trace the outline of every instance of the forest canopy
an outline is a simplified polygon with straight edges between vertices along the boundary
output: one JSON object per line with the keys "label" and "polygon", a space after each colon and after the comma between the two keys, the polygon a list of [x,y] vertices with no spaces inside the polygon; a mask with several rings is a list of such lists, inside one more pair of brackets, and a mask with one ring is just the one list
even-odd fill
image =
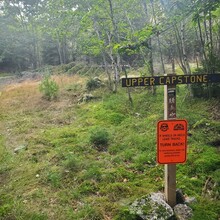
{"label": "forest canopy", "polygon": [[220,69],[219,55],[220,51],[220,0],[214,0],[94,0],[5,0],[0,2],[0,70],[13,71],[17,70],[34,69],[47,65],[56,65],[74,62],[86,62],[87,64],[100,65],[106,68],[110,66],[115,70],[115,80],[118,81],[118,74],[122,69],[123,64],[133,67],[146,66],[152,76],[155,72],[154,63],[161,63],[161,73],[165,73],[164,63],[171,63],[175,72],[175,63],[180,66],[184,74],[191,74],[190,62],[196,63],[197,67],[202,66],[205,72],[214,73]]}

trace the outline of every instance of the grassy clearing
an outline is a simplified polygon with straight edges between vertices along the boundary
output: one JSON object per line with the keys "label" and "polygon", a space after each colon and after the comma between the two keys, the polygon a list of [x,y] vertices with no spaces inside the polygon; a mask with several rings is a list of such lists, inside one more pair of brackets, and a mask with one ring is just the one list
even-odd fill
{"label": "grassy clearing", "polygon": [[[110,94],[104,87],[91,92],[99,98],[93,101],[77,104],[78,100],[86,91],[85,87],[87,78],[76,75],[70,76],[60,75],[53,78],[60,87],[58,99],[50,102],[43,99],[38,88],[40,82],[26,82],[7,87],[1,94],[0,107],[0,132],[0,185],[0,219],[35,219],[40,220],[65,219],[81,219],[85,220],[98,219],[120,219],[130,202],[141,196],[151,192],[162,191],[164,186],[163,177],[163,166],[156,164],[156,124],[158,120],[163,119],[163,88],[157,88],[157,96],[152,96],[149,90],[136,88],[132,92],[134,103],[133,107],[130,106],[125,90],[121,88],[117,94]],[[212,144],[220,139],[219,133],[220,121],[213,114],[213,109],[217,107],[216,100],[199,100],[188,97],[186,87],[180,85],[177,96],[177,117],[188,119],[190,135],[189,139],[188,159],[185,165],[178,165],[177,178],[177,186],[182,189],[186,195],[197,197],[197,203],[193,205],[195,220],[202,220],[201,216],[206,216],[206,219],[215,220],[220,216],[219,189],[220,180],[219,169],[220,162],[218,146]],[[12,150],[21,145],[26,145],[27,149],[15,154]],[[209,177],[214,184],[211,190],[204,187]]]}

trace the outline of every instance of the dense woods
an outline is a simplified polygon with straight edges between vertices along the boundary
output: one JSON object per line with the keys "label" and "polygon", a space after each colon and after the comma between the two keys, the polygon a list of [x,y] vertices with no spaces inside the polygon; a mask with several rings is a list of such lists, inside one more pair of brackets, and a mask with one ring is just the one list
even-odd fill
{"label": "dense woods", "polygon": [[[196,63],[197,67],[202,66],[206,72],[213,73],[219,70],[220,34],[220,0],[214,0],[101,0],[24,0],[20,1],[16,0],[6,1],[0,2],[0,60],[1,70],[20,71],[26,69],[34,69],[46,65],[56,65],[83,61],[90,65],[99,65],[105,68],[106,73],[110,74],[108,68],[114,69],[114,77],[117,82],[123,65],[128,65],[132,67],[146,66],[146,74],[165,73],[164,63],[171,63],[175,72],[175,64],[179,65],[185,74],[191,74],[190,62]],[[160,63],[159,69],[155,67],[155,63]]]}

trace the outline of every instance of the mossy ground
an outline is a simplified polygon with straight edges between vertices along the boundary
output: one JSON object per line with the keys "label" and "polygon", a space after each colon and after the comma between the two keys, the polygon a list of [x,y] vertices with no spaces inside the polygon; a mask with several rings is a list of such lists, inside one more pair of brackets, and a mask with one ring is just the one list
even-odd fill
{"label": "mossy ground", "polygon": [[[77,101],[85,91],[87,77],[59,75],[54,78],[60,87],[58,99],[53,101],[43,100],[38,88],[39,81],[27,81],[23,83],[11,85],[1,92],[0,103],[0,132],[0,219],[32,220],[77,219],[89,220],[96,219],[120,219],[129,204],[139,197],[151,192],[162,191],[164,186],[163,177],[164,173],[163,166],[156,163],[156,127],[157,121],[163,119],[163,88],[157,86],[157,94],[153,96],[148,88],[132,88],[133,107],[129,104],[126,89],[119,88],[117,94],[110,93],[107,88],[96,89],[92,94],[100,98],[90,102],[78,104]],[[186,164],[177,165],[177,187],[182,189],[187,196],[196,196],[197,202],[192,207],[194,211],[193,219],[198,220],[206,219],[215,220],[220,217],[219,187],[220,181],[220,166],[219,147],[210,144],[220,139],[220,120],[213,115],[214,109],[220,104],[215,100],[204,100],[189,98],[186,86],[179,86],[177,94],[177,117],[188,121],[189,126],[188,157]],[[95,148],[90,137],[95,129],[102,129],[108,132],[108,141],[102,150]],[[209,177],[215,182],[213,194],[204,196],[203,191],[206,182]],[[28,149],[15,154],[13,150],[19,145],[26,145]]]}

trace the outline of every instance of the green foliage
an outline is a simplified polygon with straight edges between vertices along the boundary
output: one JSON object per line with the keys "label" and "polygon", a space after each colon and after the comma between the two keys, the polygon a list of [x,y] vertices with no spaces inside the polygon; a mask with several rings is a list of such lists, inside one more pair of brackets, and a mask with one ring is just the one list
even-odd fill
{"label": "green foliage", "polygon": [[199,98],[207,98],[205,99],[212,98],[219,98],[220,96],[220,85],[218,84],[214,84],[215,83],[211,84],[194,84],[191,86],[193,94],[194,97]]}
{"label": "green foliage", "polygon": [[131,193],[132,189],[129,186],[129,184],[125,184],[122,182],[123,183],[115,182],[117,183],[113,183],[106,185],[108,186],[104,186],[101,190],[100,188],[100,192],[104,194],[108,194],[110,198],[112,201],[116,201],[121,198],[129,197],[129,196],[132,192]]}
{"label": "green foliage", "polygon": [[81,90],[82,88],[82,86],[81,85],[76,83],[77,84],[72,84],[67,87],[66,89],[67,91],[71,91],[76,92]]}
{"label": "green foliage", "polygon": [[[11,168],[11,166],[9,165],[11,161],[12,157],[12,156],[8,149],[6,149],[5,144],[5,140],[1,134],[0,137],[0,179],[2,174],[2,183],[4,183],[4,181],[9,174],[9,172]],[[0,204],[1,206],[1,202],[0,200]]]}
{"label": "green foliage", "polygon": [[14,205],[13,202],[12,198],[8,196],[4,195],[1,194],[0,201],[0,219],[7,219],[8,216],[10,219],[10,214],[8,213],[11,213]]}
{"label": "green foliage", "polygon": [[111,112],[113,113],[108,114],[106,118],[107,120],[108,121],[113,124],[116,125],[118,125],[122,123],[123,121],[124,119],[125,121],[125,116],[119,113]]}
{"label": "green foliage", "polygon": [[58,94],[59,88],[58,84],[53,80],[52,80],[50,75],[46,75],[43,79],[39,87],[40,92],[42,92],[45,99],[46,98],[47,100],[51,100],[57,98]]}
{"label": "green foliage", "polygon": [[103,217],[100,211],[95,207],[94,207],[90,204],[84,204],[86,205],[82,206],[78,212],[79,213],[74,213],[72,217],[73,218],[77,219],[92,220],[102,220],[103,218]]}
{"label": "green foliage", "polygon": [[101,84],[101,81],[100,80],[95,78],[96,79],[89,79],[86,84],[86,89],[89,91],[96,90],[94,89],[100,88]]}
{"label": "green foliage", "polygon": [[195,159],[192,165],[194,168],[194,172],[196,173],[200,173],[205,174],[216,170],[216,168],[220,166],[220,161],[219,156],[215,153],[215,149],[212,148],[208,148],[210,149],[207,149],[203,152],[201,152],[198,159]]}
{"label": "green foliage", "polygon": [[132,220],[136,220],[140,219],[141,220],[137,215],[130,212],[129,208],[125,207],[123,209],[119,210],[119,212],[115,218],[115,220],[129,220],[127,219]]}
{"label": "green foliage", "polygon": [[149,154],[140,153],[142,154],[138,154],[134,159],[134,168],[140,171],[144,171],[144,168],[145,170],[147,166],[151,166],[156,164],[155,152],[154,154],[148,153]]}
{"label": "green foliage", "polygon": [[0,137],[0,164],[2,168],[2,165],[8,161],[10,157],[10,155],[6,148],[5,147],[5,140],[3,136],[1,134]]}
{"label": "green foliage", "polygon": [[75,62],[71,62],[67,64],[63,64],[59,66],[61,67],[58,68],[60,68],[62,72],[67,72],[77,64]]}
{"label": "green foliage", "polygon": [[27,214],[23,214],[25,215],[21,218],[25,219],[38,220],[48,220],[48,219],[47,215],[39,213],[29,213]]}
{"label": "green foliage", "polygon": [[106,150],[107,148],[107,146],[110,140],[110,136],[107,130],[101,127],[96,127],[92,129],[90,135],[90,142],[93,146],[99,150]]}
{"label": "green foliage", "polygon": [[79,159],[80,158],[75,157],[77,156],[71,155],[70,156],[69,155],[65,161],[64,160],[64,165],[66,169],[70,171],[76,173],[74,172],[78,172],[81,168],[81,163]]}
{"label": "green foliage", "polygon": [[47,177],[48,181],[53,187],[57,188],[61,186],[61,176],[60,172],[54,171],[55,172],[50,172]]}
{"label": "green foliage", "polygon": [[104,107],[106,106],[98,106],[98,107],[94,109],[94,117],[98,120],[103,120],[101,121],[106,122],[116,126],[121,124],[125,119],[125,116],[123,114],[115,112],[111,110],[108,110]]}
{"label": "green foliage", "polygon": [[[128,102],[126,94],[119,89],[118,94],[105,94],[101,88],[94,92],[103,94],[102,101],[78,105],[72,104],[64,105],[61,112],[54,111],[54,106],[59,106],[64,102],[52,103],[53,108],[47,108],[40,106],[32,110],[28,108],[23,110],[30,123],[35,125],[23,132],[16,133],[17,126],[23,122],[24,116],[20,110],[7,111],[7,116],[0,109],[2,128],[7,127],[10,132],[7,137],[7,132],[2,132],[0,139],[0,179],[6,181],[0,192],[0,219],[47,219],[82,219],[86,220],[107,218],[121,220],[139,219],[135,215],[130,213],[130,205],[135,199],[152,192],[162,191],[164,186],[164,167],[156,164],[156,125],[158,120],[163,118],[163,88],[158,88],[157,95],[153,96],[145,89],[133,89],[134,104],[131,108]],[[188,139],[187,163],[177,165],[177,187],[182,189],[187,196],[195,196],[198,202],[193,205],[194,219],[201,219],[203,215],[209,220],[216,220],[219,212],[219,203],[213,195],[217,195],[219,189],[218,185],[220,181],[219,170],[219,154],[216,145],[210,144],[217,139],[220,129],[218,120],[213,120],[214,112],[210,112],[216,104],[216,100],[204,100],[187,97],[187,87],[181,85],[177,91],[177,101],[178,117],[188,120],[190,135]],[[9,138],[14,147],[18,140],[23,140],[24,136],[28,146],[28,150],[16,155],[10,155],[5,147],[5,139]],[[217,186],[210,198],[201,198],[202,190],[209,175]],[[65,121],[65,115],[71,115],[75,119],[70,123],[59,123]],[[59,116],[58,124],[53,120]],[[9,193],[10,191],[10,198],[3,197]],[[65,100],[70,96],[64,96]]]}
{"label": "green foliage", "polygon": [[218,201],[212,201],[202,198],[199,202],[198,204],[194,204],[192,207],[193,209],[193,213],[192,220],[198,220],[202,219],[213,220],[218,219],[220,214],[220,202]]}
{"label": "green foliage", "polygon": [[[206,84],[192,84],[191,86],[192,92],[194,97],[199,98],[207,98],[205,99],[212,98],[220,98],[220,85],[217,83],[210,83]],[[208,54],[207,60],[202,62],[202,68],[197,68],[194,73],[200,73],[198,74],[205,73],[211,74],[215,72],[219,72],[220,70],[220,61],[218,57],[212,54]]]}
{"label": "green foliage", "polygon": [[101,169],[98,165],[94,164],[95,165],[90,165],[87,169],[83,176],[83,179],[91,179],[96,181],[100,181],[101,179],[102,173]]}

